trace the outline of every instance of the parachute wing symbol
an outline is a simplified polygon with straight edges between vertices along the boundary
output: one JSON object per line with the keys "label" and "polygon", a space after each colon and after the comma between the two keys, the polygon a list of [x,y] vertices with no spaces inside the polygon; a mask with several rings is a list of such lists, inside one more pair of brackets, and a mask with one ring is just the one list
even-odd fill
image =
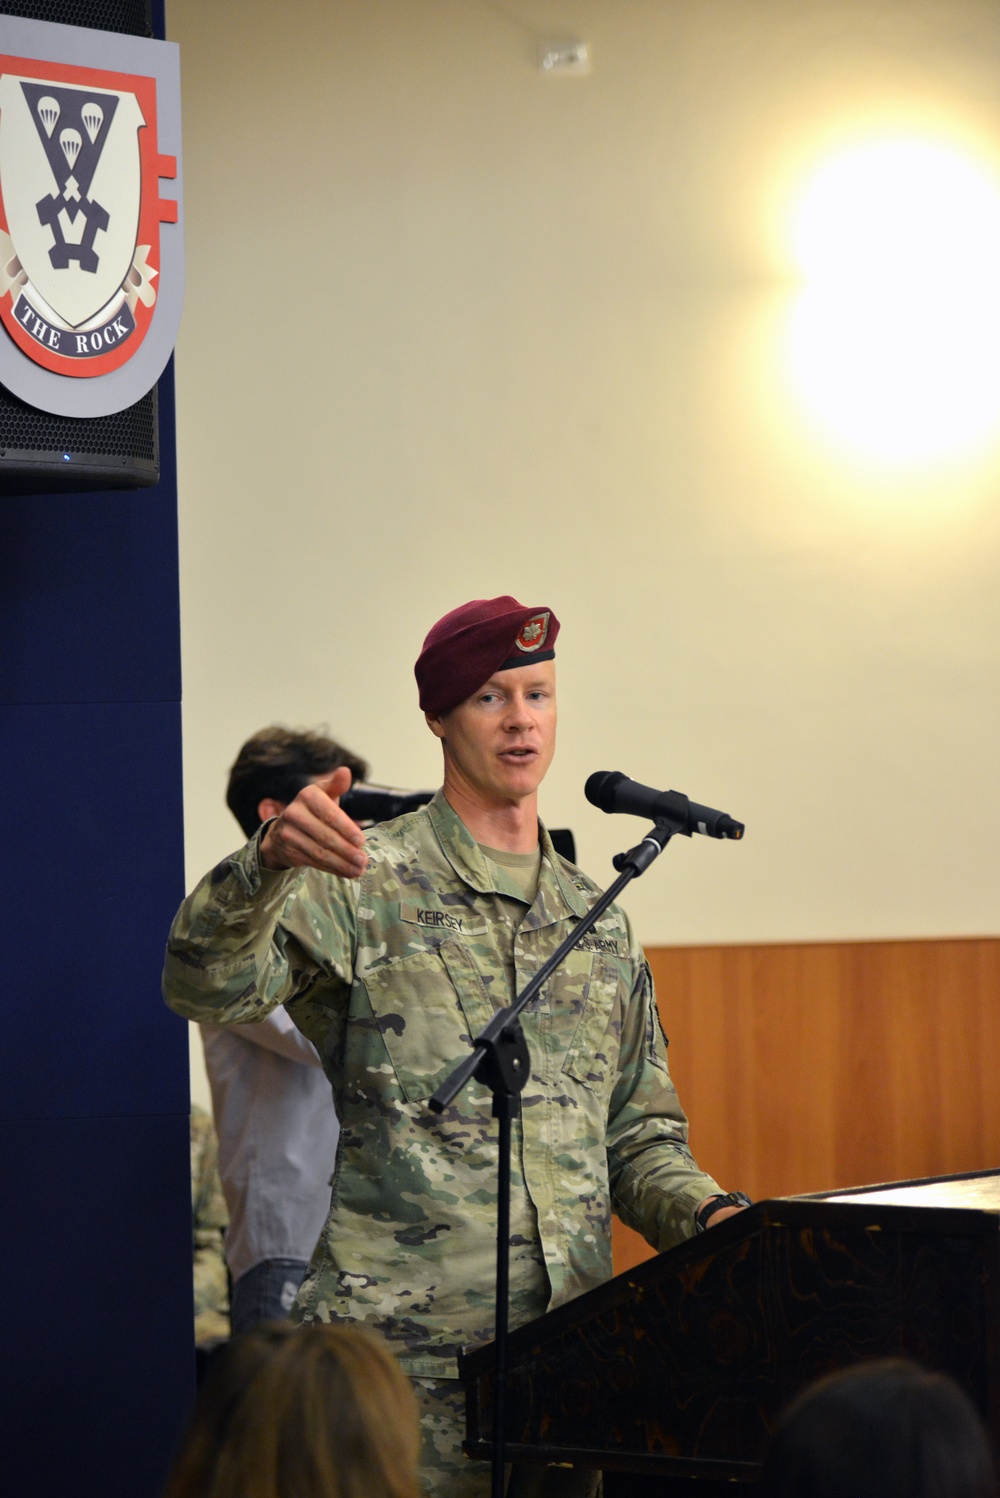
{"label": "parachute wing symbol", "polygon": [[66,128],[60,133],[59,141],[68,164],[72,170],[82,145],[82,139],[78,131],[72,128]]}
{"label": "parachute wing symbol", "polygon": [[48,136],[51,137],[55,125],[61,112],[58,101],[51,96],[45,95],[37,101],[37,111]]}
{"label": "parachute wing symbol", "polygon": [[82,108],[82,119],[92,144],[94,144],[102,126],[104,118],[104,112],[101,106],[95,102],[89,100]]}

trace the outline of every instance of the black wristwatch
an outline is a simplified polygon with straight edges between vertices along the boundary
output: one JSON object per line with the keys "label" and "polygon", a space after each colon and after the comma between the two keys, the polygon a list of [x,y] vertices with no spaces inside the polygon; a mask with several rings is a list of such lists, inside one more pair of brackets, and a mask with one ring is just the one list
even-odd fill
{"label": "black wristwatch", "polygon": [[717,1196],[711,1197],[696,1210],[694,1217],[696,1232],[700,1233],[706,1231],[707,1221],[716,1211],[726,1207],[748,1207],[754,1205],[751,1199],[745,1192],[737,1191]]}

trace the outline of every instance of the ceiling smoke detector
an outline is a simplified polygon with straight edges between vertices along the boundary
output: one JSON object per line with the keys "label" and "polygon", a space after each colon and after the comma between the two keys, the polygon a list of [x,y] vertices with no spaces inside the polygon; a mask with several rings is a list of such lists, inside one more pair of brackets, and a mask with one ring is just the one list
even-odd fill
{"label": "ceiling smoke detector", "polygon": [[588,75],[591,71],[591,55],[588,43],[572,36],[542,38],[539,44],[538,63],[541,73],[549,75]]}

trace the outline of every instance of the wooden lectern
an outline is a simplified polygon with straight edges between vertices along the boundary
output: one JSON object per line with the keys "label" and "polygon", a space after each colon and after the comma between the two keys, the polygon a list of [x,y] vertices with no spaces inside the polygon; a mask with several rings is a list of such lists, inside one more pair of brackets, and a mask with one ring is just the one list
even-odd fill
{"label": "wooden lectern", "polygon": [[[985,1417],[995,1449],[1000,1453],[1000,1170],[764,1201],[510,1334],[506,1458],[516,1462],[583,1465],[606,1472],[605,1494],[737,1496],[757,1480],[770,1431],[790,1397],[825,1372],[875,1357],[906,1356],[955,1376]],[[493,1347],[483,1347],[462,1358],[467,1394],[467,1453],[486,1460],[491,1456]]]}

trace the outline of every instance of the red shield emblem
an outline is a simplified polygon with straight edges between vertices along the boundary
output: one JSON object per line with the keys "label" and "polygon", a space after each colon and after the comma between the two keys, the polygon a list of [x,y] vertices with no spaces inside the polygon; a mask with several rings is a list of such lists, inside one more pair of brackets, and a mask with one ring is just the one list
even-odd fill
{"label": "red shield emblem", "polygon": [[177,222],[178,203],[159,198],[159,179],[176,176],[176,159],[158,155],[156,78],[0,55],[0,320],[23,354],[48,371],[76,377],[103,376],[127,363],[142,344],[154,315],[160,266],[160,222]]}
{"label": "red shield emblem", "polygon": [[526,653],[535,653],[544,646],[547,636],[550,616],[548,611],[543,611],[530,619],[523,624],[515,642],[518,649]]}

